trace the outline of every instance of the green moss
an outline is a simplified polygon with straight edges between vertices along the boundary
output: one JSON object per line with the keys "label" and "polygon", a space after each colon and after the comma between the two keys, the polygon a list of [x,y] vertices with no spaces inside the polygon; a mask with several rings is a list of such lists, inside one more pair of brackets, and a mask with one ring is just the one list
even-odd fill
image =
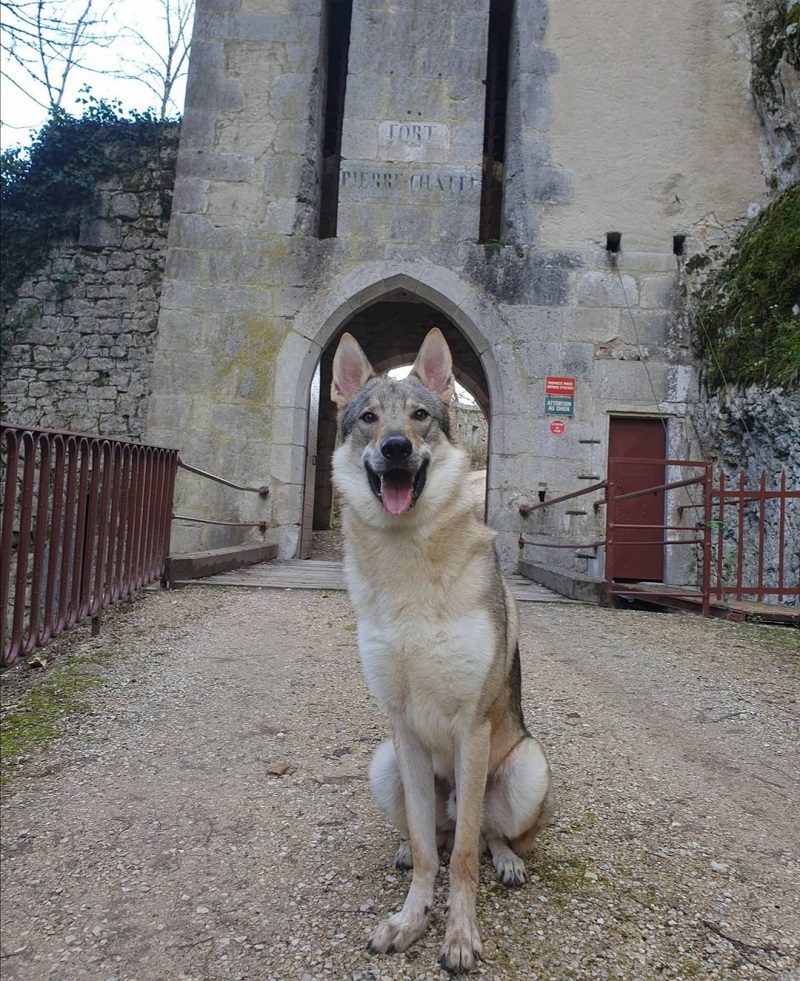
{"label": "green moss", "polygon": [[67,719],[85,709],[86,705],[81,696],[90,689],[102,683],[103,675],[96,670],[112,654],[108,650],[98,650],[88,657],[68,656],[58,660],[41,678],[32,682],[30,687],[0,721],[0,786],[5,791],[14,775],[24,772],[32,757],[38,756],[46,746],[63,734],[64,724]]}
{"label": "green moss", "polygon": [[539,853],[531,864],[531,871],[551,893],[554,905],[564,905],[570,896],[585,889],[588,884],[584,874],[591,868],[588,860],[575,856],[559,859],[547,854]]}
{"label": "green moss", "polygon": [[738,237],[727,260],[708,280],[697,295],[693,317],[697,352],[705,362],[707,385],[712,391],[724,386],[745,386],[750,384],[796,386],[800,382],[800,181],[789,188],[754,220]]}

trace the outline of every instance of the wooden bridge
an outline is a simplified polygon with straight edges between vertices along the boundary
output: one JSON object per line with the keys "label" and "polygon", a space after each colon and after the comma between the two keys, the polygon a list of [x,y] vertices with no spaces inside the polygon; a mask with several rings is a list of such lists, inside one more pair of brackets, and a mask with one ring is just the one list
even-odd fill
{"label": "wooden bridge", "polygon": [[[340,560],[309,559],[305,560],[273,561],[260,563],[217,574],[201,579],[172,581],[171,586],[197,585],[286,589],[300,589],[334,591],[346,591],[342,564]],[[505,578],[518,602],[569,603],[576,602],[518,575],[509,575]]]}

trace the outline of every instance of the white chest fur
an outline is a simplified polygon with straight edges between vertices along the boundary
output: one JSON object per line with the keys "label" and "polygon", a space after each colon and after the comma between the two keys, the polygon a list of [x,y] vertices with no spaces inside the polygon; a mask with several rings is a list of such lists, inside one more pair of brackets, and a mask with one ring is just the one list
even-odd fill
{"label": "white chest fur", "polygon": [[[395,725],[401,722],[411,728],[447,770],[452,766],[454,733],[471,723],[496,651],[496,634],[490,613],[479,604],[479,588],[465,586],[462,575],[455,581],[434,583],[410,572],[406,575],[394,576],[380,584],[356,574],[351,575],[351,591],[358,618],[358,641],[365,677],[374,696]],[[463,568],[474,585],[476,577]]]}

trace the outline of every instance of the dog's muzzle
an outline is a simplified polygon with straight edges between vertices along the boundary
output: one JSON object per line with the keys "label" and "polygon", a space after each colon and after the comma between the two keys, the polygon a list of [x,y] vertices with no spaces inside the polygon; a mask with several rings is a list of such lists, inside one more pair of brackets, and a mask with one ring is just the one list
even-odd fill
{"label": "dog's muzzle", "polygon": [[424,488],[427,470],[427,461],[423,461],[419,467],[415,469],[411,460],[413,448],[411,443],[405,436],[389,436],[380,443],[380,471],[374,469],[369,463],[365,463],[368,480],[373,493],[380,499],[384,511],[391,515],[399,515],[407,513],[413,506]]}

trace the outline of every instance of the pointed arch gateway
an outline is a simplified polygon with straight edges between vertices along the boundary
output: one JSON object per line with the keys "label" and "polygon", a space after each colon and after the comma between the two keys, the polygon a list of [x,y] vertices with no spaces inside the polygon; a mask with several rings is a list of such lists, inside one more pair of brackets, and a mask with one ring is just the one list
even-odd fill
{"label": "pointed arch gateway", "polygon": [[[331,476],[331,460],[336,438],[335,408],[329,398],[333,355],[342,333],[348,331],[356,337],[375,368],[380,372],[412,363],[429,327],[439,326],[452,350],[455,378],[476,401],[489,426],[488,468],[491,472],[492,419],[503,403],[499,375],[488,338],[500,336],[500,316],[453,275],[453,292],[447,295],[416,277],[406,274],[396,274],[358,289],[344,302],[340,302],[319,327],[315,340],[318,357],[311,377],[298,380],[303,387],[302,400],[307,408],[306,444],[301,525],[296,556],[304,559],[310,556],[312,530],[330,528],[333,503]],[[302,330],[304,316],[300,315],[294,326]],[[481,314],[481,330],[474,314]],[[320,314],[319,305],[315,304],[316,315]]]}

